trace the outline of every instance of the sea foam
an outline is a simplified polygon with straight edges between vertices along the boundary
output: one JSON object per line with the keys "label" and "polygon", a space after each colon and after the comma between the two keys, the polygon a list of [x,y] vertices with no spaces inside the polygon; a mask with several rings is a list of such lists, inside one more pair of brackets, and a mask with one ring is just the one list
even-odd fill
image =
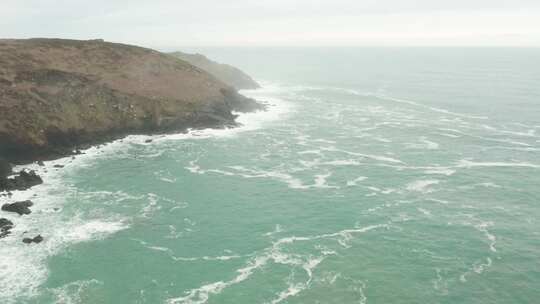
{"label": "sea foam", "polygon": [[[65,177],[91,165],[101,159],[126,154],[132,145],[144,145],[149,138],[155,141],[233,136],[242,132],[258,129],[292,111],[293,105],[281,99],[267,97],[268,92],[279,90],[279,86],[271,86],[255,91],[241,91],[244,95],[256,98],[262,97],[268,110],[249,113],[235,113],[240,126],[235,128],[192,130],[186,133],[150,136],[144,135],[133,135],[108,143],[86,149],[82,154],[44,162],[44,167],[34,163],[15,167],[14,171],[33,170],[43,178],[44,183],[24,191],[12,191],[12,197],[0,196],[0,204],[30,199],[35,202],[30,216],[16,217],[11,213],[2,216],[16,223],[10,236],[0,240],[0,255],[4,257],[0,261],[0,286],[11,286],[0,290],[0,300],[4,303],[15,303],[23,298],[28,299],[39,294],[38,287],[48,278],[47,258],[58,253],[71,244],[100,239],[128,228],[127,220],[122,218],[94,219],[88,220],[79,215],[67,219],[62,216],[62,210],[66,194],[77,190],[65,183]],[[22,236],[41,234],[46,238],[41,244],[32,246],[21,243]],[[157,207],[155,195],[148,195],[148,204],[142,211],[145,217]],[[167,183],[175,180],[164,176],[160,171],[156,176]],[[153,158],[161,155],[164,151],[156,151],[152,154],[140,156]],[[58,290],[59,298],[68,299],[63,290]],[[290,179],[291,185],[301,187],[301,183]],[[270,174],[280,178],[289,179],[280,175]],[[319,177],[319,183],[323,182],[325,177]],[[224,260],[230,257],[215,257]],[[198,168],[192,168],[196,173]]]}

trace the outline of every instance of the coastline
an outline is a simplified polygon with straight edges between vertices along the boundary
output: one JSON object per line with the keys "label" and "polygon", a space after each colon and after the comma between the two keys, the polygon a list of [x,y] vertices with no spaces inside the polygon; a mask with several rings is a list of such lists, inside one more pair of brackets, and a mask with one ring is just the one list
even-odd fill
{"label": "coastline", "polygon": [[[268,108],[276,106],[266,101],[261,101],[248,97],[257,104],[257,108],[250,111],[232,111],[231,113],[234,117],[233,124],[225,124],[217,126],[199,127],[187,128],[183,130],[157,130],[152,132],[132,133],[109,135],[105,135],[101,137],[77,147],[66,148],[64,151],[33,159],[22,158],[13,160],[6,158],[7,162],[13,165],[11,173],[1,177],[0,179],[12,179],[19,176],[23,172],[28,173],[39,178],[46,175],[51,170],[59,171],[76,160],[90,155],[90,157],[106,152],[108,148],[117,146],[125,143],[135,143],[149,145],[156,141],[168,139],[206,138],[212,136],[229,136],[244,131],[260,127],[252,124],[262,119],[262,113],[273,113]],[[15,193],[28,190],[43,183],[44,179],[39,182],[34,183],[36,184],[23,185],[18,188],[0,188],[0,198],[5,197],[13,201],[12,195]],[[253,91],[262,90],[262,88],[254,89],[242,90],[242,93],[249,96]]]}
{"label": "coastline", "polygon": [[[77,154],[44,161],[40,164],[37,162],[15,165],[12,171],[32,170],[42,177],[43,183],[27,189],[8,192],[0,192],[0,204],[29,200],[34,202],[31,214],[20,216],[15,213],[1,211],[1,217],[10,220],[14,224],[10,235],[1,239],[0,255],[7,257],[0,262],[0,268],[4,269],[4,273],[0,278],[0,285],[7,286],[11,284],[13,288],[0,295],[0,299],[16,299],[24,289],[25,297],[37,296],[38,288],[48,276],[46,259],[72,244],[100,239],[130,227],[130,220],[126,218],[83,220],[77,217],[67,218],[62,213],[65,203],[64,192],[77,191],[65,178],[75,171],[103,158],[107,158],[135,145],[158,145],[164,141],[208,139],[214,137],[225,138],[261,128],[264,123],[278,119],[292,108],[283,100],[264,98],[266,110],[247,113],[235,113],[237,123],[235,127],[223,128],[190,129],[182,133],[143,135],[131,135],[105,143],[91,146]],[[39,244],[26,244],[21,241],[25,237],[33,237],[37,235],[43,235],[43,242]],[[249,97],[264,95],[264,88],[241,92]],[[23,276],[28,277],[21,281],[15,279]]]}
{"label": "coastline", "polygon": [[247,112],[262,109],[258,103],[237,93],[237,89],[185,61],[157,51],[137,46],[94,40],[78,40],[37,38],[33,39],[0,39],[0,55],[4,62],[0,75],[0,94],[2,98],[0,105],[0,155],[8,161],[17,164],[54,159],[73,154],[92,146],[119,139],[131,134],[162,134],[183,132],[190,128],[227,127],[236,125],[233,111]]}
{"label": "coastline", "polygon": [[[247,131],[255,130],[262,127],[261,123],[278,119],[285,113],[290,111],[290,105],[285,105],[282,99],[271,98],[264,96],[264,100],[256,100],[264,108],[250,112],[241,112],[233,111],[232,114],[236,116],[234,125],[224,125],[216,127],[204,127],[190,128],[180,131],[159,131],[147,134],[143,133],[126,134],[122,136],[109,137],[105,137],[93,143],[89,143],[80,149],[74,149],[69,153],[40,160],[23,160],[13,163],[13,173],[25,170],[30,171],[35,171],[39,176],[46,175],[49,169],[62,170],[66,166],[80,159],[92,158],[98,155],[105,154],[112,152],[124,144],[131,143],[151,145],[155,142],[166,140],[195,139],[202,139],[212,137],[223,137],[232,136]],[[238,92],[249,98],[259,97],[266,90],[271,89],[263,85],[262,87],[257,89],[241,90]],[[0,197],[7,192],[15,193],[27,190],[34,187],[30,187],[24,190],[11,190],[0,191]],[[56,168],[53,166],[63,166]]]}

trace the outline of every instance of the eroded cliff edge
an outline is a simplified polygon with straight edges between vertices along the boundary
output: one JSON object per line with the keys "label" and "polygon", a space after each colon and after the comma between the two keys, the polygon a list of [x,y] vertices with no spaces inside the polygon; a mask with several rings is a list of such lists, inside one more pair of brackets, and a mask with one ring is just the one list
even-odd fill
{"label": "eroded cliff edge", "polygon": [[95,40],[86,41],[55,39],[30,39],[26,40],[0,40],[0,156],[12,161],[44,159],[65,155],[67,151],[89,144],[103,142],[129,134],[142,134],[180,131],[190,128],[199,128],[231,126],[235,125],[233,111],[250,111],[262,108],[255,101],[239,95],[234,89],[203,70],[175,57],[144,48]]}

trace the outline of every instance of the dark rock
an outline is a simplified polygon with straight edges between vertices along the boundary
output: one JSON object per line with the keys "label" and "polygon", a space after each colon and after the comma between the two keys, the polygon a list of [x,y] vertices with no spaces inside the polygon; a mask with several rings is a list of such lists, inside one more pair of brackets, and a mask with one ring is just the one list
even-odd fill
{"label": "dark rock", "polygon": [[38,235],[33,238],[25,238],[23,239],[23,243],[29,244],[34,243],[39,243],[43,241],[43,237],[40,235]]}
{"label": "dark rock", "polygon": [[10,212],[14,212],[20,215],[29,214],[32,212],[29,208],[34,204],[30,201],[28,200],[26,201],[18,202],[10,204],[4,204],[1,209],[4,211]]}
{"label": "dark rock", "polygon": [[12,167],[10,163],[8,161],[1,158],[0,159],[0,178],[3,178],[11,174],[12,172]]}
{"label": "dark rock", "polygon": [[10,178],[0,179],[0,191],[8,190],[6,191],[15,190],[25,190],[32,187],[43,183],[43,180],[33,171],[26,171],[24,170],[18,173],[20,174]]}
{"label": "dark rock", "polygon": [[13,223],[10,221],[4,218],[0,218],[0,238],[3,238],[10,234],[10,230],[13,228]]}
{"label": "dark rock", "polygon": [[60,165],[58,164],[53,166],[55,168],[64,168],[64,165]]}
{"label": "dark rock", "polygon": [[150,143],[154,140],[151,139],[147,139],[146,141],[145,139],[145,143]]}
{"label": "dark rock", "polygon": [[245,113],[258,111],[266,109],[266,106],[260,103],[253,99],[244,96],[233,90],[225,89],[220,90],[225,97],[226,102],[233,111],[241,112]]}
{"label": "dark rock", "polygon": [[44,166],[45,165],[43,161],[41,161],[41,160],[36,163],[40,166]]}
{"label": "dark rock", "polygon": [[19,178],[25,183],[27,188],[29,188],[43,183],[43,181],[40,176],[35,173],[35,171],[28,171],[30,172],[25,171],[21,171],[19,174]]}

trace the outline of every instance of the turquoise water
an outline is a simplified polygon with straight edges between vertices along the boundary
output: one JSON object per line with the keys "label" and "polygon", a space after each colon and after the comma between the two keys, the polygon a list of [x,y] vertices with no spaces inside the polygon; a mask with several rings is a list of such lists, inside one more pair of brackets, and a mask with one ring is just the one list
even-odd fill
{"label": "turquoise water", "polygon": [[133,136],[98,149],[91,149],[81,157],[56,161],[67,167],[53,170],[54,161],[41,168],[47,183],[28,192],[14,194],[21,199],[36,194],[34,214],[19,221],[14,233],[41,233],[46,241],[38,246],[24,246],[18,238],[1,240],[0,300],[12,303],[537,303],[540,293],[540,99],[540,51],[532,49],[455,49],[203,49],[210,57],[239,66],[264,84],[264,89],[244,93],[270,103],[269,112],[239,117],[245,127],[234,130],[206,130],[183,135],[157,136],[148,144],[145,136]]}

